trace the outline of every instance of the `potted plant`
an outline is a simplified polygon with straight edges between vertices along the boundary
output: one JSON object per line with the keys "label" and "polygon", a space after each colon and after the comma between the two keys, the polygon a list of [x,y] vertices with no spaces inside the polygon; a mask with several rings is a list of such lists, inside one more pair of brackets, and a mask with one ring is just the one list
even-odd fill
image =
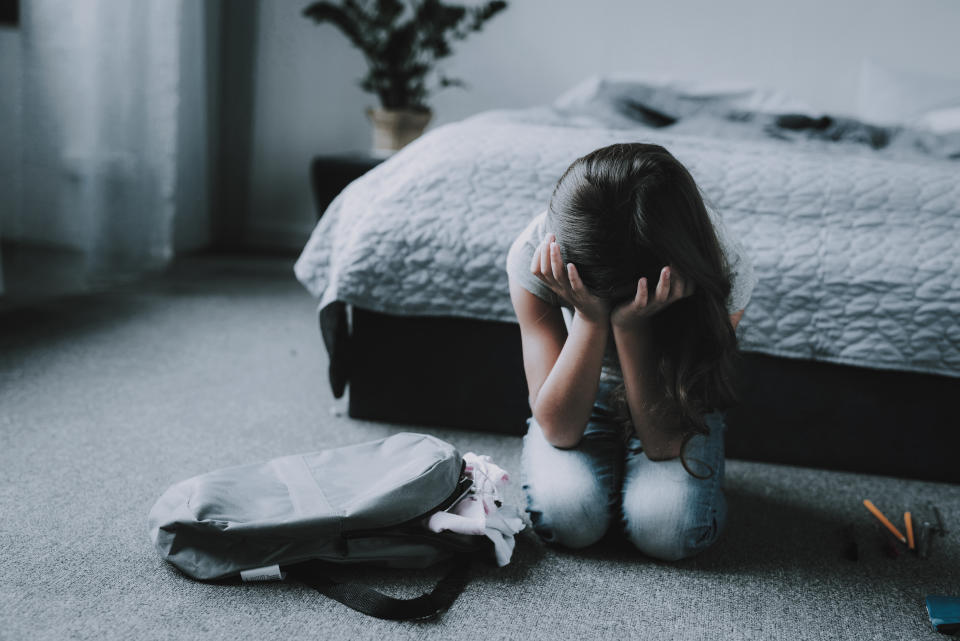
{"label": "potted plant", "polygon": [[503,0],[494,0],[475,7],[447,4],[439,0],[340,0],[314,2],[303,10],[303,14],[317,23],[330,22],[340,29],[356,48],[361,50],[368,63],[368,73],[358,83],[362,89],[378,95],[380,103],[378,108],[367,107],[366,112],[374,127],[373,155],[388,156],[419,136],[433,117],[426,100],[437,89],[452,86],[467,86],[462,80],[449,78],[440,73],[436,88],[428,87],[427,78],[439,59],[452,55],[451,41],[463,39],[473,31],[480,31],[484,23],[507,6]]}

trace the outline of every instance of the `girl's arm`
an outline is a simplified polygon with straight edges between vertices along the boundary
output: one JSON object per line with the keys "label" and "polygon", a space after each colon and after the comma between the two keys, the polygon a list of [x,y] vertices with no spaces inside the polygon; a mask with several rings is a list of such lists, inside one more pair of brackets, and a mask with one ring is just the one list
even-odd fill
{"label": "girl's arm", "polygon": [[738,324],[742,317],[744,313],[744,309],[740,309],[739,311],[735,313],[730,316],[731,324],[734,330],[736,331]]}
{"label": "girl's arm", "polygon": [[530,267],[531,273],[575,309],[568,337],[559,307],[545,302],[510,279],[511,298],[520,323],[524,362],[533,416],[540,425],[548,442],[557,447],[575,447],[583,434],[590,417],[598,388],[603,356],[609,336],[609,302],[592,295],[583,284],[573,263],[564,266],[560,253],[552,234],[548,234],[534,252]]}
{"label": "girl's arm", "polygon": [[[656,379],[655,365],[649,358],[651,335],[648,327],[638,324],[631,327],[613,325],[612,329],[624,382],[627,402],[635,429],[644,446],[644,450],[649,460],[665,460],[679,456],[683,437],[683,430],[681,424],[667,422],[662,418],[652,420],[647,409],[650,404],[663,400],[663,391],[653,384]],[[742,310],[730,316],[734,330],[743,314]]]}
{"label": "girl's arm", "polygon": [[654,460],[663,460],[679,456],[683,436],[682,427],[679,423],[670,424],[661,419],[653,421],[647,408],[663,399],[663,392],[654,383],[656,379],[655,365],[650,357],[651,332],[648,327],[640,327],[626,328],[614,325],[612,329],[625,388],[625,394],[633,425],[649,459]]}
{"label": "girl's arm", "polygon": [[557,359],[539,390],[531,409],[534,416],[543,429],[546,438],[554,447],[573,448],[580,441],[590,417],[598,389],[603,356],[609,333],[609,322],[589,321],[579,311],[575,311],[569,334]]}
{"label": "girl's arm", "polygon": [[[678,274],[674,275],[670,266],[665,266],[661,271],[653,298],[649,298],[646,278],[639,279],[634,299],[619,305],[611,311],[612,330],[624,381],[626,399],[634,427],[643,444],[647,457],[652,460],[664,460],[679,456],[684,436],[683,426],[678,419],[655,415],[649,410],[664,400],[664,392],[657,384],[656,367],[651,354],[652,334],[649,327],[649,318],[674,302],[692,294],[695,288]],[[743,309],[730,317],[734,330],[742,315]]]}
{"label": "girl's arm", "polygon": [[599,373],[606,341],[609,334],[609,321],[594,322],[575,312],[568,335],[560,308],[543,300],[523,287],[511,277],[509,281],[511,297],[520,326],[524,367],[529,393],[529,403],[534,417],[540,425],[548,442],[557,447],[574,447],[585,431],[599,382]]}

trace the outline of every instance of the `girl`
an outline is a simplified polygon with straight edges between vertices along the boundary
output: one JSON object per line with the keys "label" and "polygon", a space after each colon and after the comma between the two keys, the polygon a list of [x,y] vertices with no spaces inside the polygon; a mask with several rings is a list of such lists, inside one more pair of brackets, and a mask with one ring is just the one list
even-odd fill
{"label": "girl", "polygon": [[[733,369],[738,346],[735,331],[755,282],[749,260],[718,218],[709,212],[690,173],[660,145],[629,143],[603,147],[576,160],[559,179],[546,210],[534,218],[514,241],[506,258],[511,297],[520,325],[531,412],[521,454],[523,486],[534,531],[546,541],[577,549],[599,541],[614,522],[638,549],[650,556],[671,561],[690,556],[713,544],[725,527],[727,510],[723,489],[725,409],[734,402]],[[570,311],[569,323],[561,313],[561,306]]]}

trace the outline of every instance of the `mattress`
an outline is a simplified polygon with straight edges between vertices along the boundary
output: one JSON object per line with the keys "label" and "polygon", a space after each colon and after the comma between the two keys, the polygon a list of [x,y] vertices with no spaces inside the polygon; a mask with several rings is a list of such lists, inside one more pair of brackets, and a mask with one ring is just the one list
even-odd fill
{"label": "mattress", "polygon": [[629,110],[623,109],[625,90],[601,83],[590,90],[569,93],[552,104],[517,110],[494,110],[434,128],[349,185],[327,208],[294,266],[296,277],[319,301],[319,312],[343,303],[396,315],[454,316],[515,323],[504,263],[512,240],[548,202],[555,182],[574,158],[614,142],[639,141],[663,145],[689,168],[710,204],[746,248],[759,279],[738,330],[741,348],[756,353],[960,377],[960,162],[951,159],[953,140],[897,130],[882,150],[853,128],[850,138],[811,135],[795,128],[774,131],[769,111],[745,109],[743,96],[713,96],[685,102],[668,92],[642,91],[631,84]]}

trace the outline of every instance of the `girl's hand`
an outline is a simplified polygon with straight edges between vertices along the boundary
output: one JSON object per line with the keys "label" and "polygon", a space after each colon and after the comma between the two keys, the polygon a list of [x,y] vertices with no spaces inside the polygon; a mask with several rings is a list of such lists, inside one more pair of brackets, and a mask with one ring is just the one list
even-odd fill
{"label": "girl's hand", "polygon": [[692,294],[694,290],[694,283],[685,281],[679,274],[672,274],[669,265],[661,270],[660,277],[652,300],[648,300],[647,278],[639,279],[635,298],[615,306],[611,312],[610,320],[613,326],[625,329],[630,329],[640,327],[653,315],[675,302]]}
{"label": "girl's hand", "polygon": [[556,243],[554,234],[549,233],[535,250],[531,263],[531,272],[555,293],[576,309],[587,320],[605,324],[609,320],[610,306],[609,301],[591,294],[583,284],[573,263],[569,263],[564,267],[559,248]]}

